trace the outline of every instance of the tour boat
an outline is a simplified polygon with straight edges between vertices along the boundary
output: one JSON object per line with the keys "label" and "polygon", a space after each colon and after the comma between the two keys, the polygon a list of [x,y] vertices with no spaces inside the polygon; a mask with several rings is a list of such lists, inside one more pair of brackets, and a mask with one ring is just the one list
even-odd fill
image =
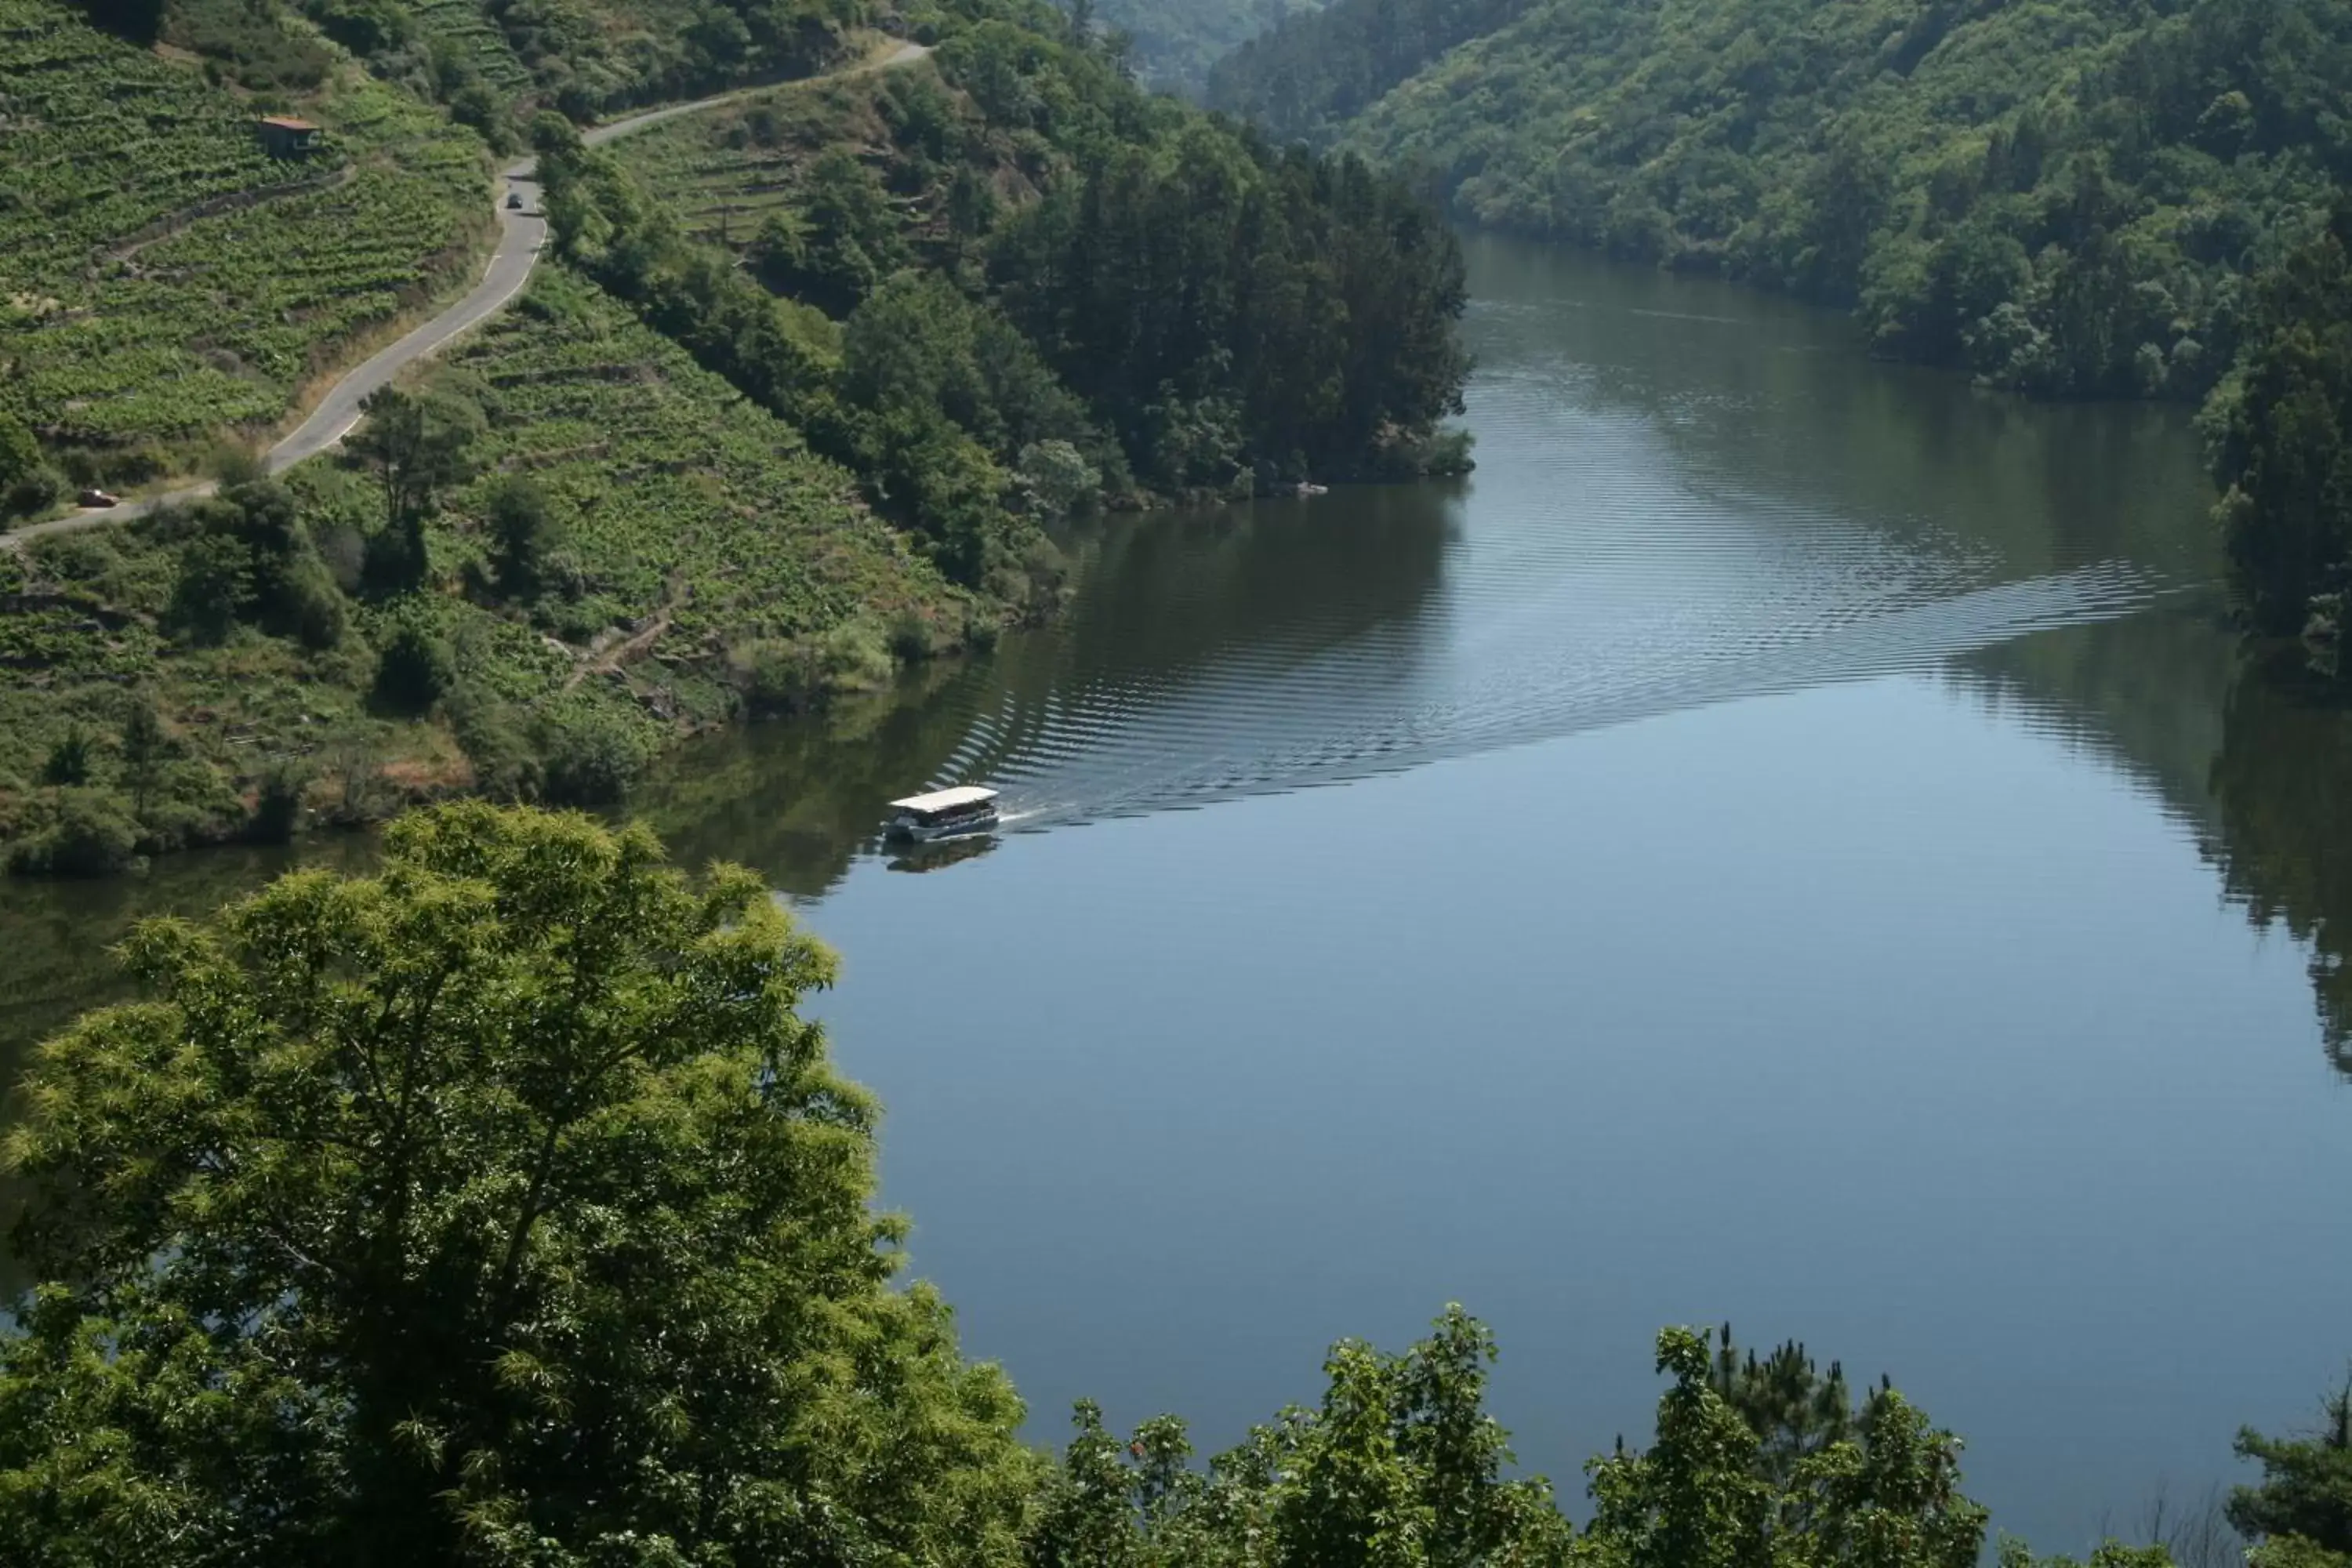
{"label": "tour boat", "polygon": [[886,830],[887,837],[921,842],[993,829],[999,819],[996,805],[999,792],[982,787],[962,786],[908,797],[890,802],[895,813]]}

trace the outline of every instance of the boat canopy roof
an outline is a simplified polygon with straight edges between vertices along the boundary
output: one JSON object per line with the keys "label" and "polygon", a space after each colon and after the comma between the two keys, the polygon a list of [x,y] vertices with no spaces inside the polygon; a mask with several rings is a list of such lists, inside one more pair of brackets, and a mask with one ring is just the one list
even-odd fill
{"label": "boat canopy roof", "polygon": [[999,792],[980,786],[961,786],[908,797],[888,803],[898,809],[925,815],[930,815],[972,807],[995,800]]}

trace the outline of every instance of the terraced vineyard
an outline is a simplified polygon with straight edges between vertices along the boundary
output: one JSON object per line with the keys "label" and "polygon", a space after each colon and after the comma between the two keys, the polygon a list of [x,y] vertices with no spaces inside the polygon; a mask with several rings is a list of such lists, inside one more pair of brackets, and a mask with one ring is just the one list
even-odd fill
{"label": "terraced vineyard", "polygon": [[125,45],[85,24],[71,11],[44,0],[0,0],[0,268],[12,292],[55,282],[81,270],[92,252],[208,199],[294,184],[320,173],[319,165],[279,163],[265,155],[253,132],[252,111],[190,69]]}
{"label": "terraced vineyard", "polygon": [[437,51],[446,51],[463,71],[476,78],[501,96],[512,96],[532,86],[532,74],[516,54],[503,31],[474,0],[407,0],[403,8],[423,37]]}
{"label": "terraced vineyard", "polygon": [[247,105],[184,68],[94,31],[47,0],[0,1],[0,406],[57,446],[86,448],[98,470],[123,480],[183,465],[192,444],[226,426],[268,426],[283,417],[308,376],[458,274],[488,222],[488,172],[478,139],[428,107],[346,65],[310,112],[330,128],[325,155],[282,163],[261,153]]}
{"label": "terraced vineyard", "polygon": [[[887,621],[915,613],[960,633],[962,602],[896,532],[857,503],[853,476],[807,450],[798,433],[749,402],[575,274],[544,266],[520,304],[467,342],[439,376],[469,388],[489,418],[488,451],[498,468],[530,473],[547,491],[577,563],[583,601],[560,612],[578,633],[664,614],[674,627],[654,651],[684,665],[718,655],[726,641],[820,634],[861,613]],[[477,493],[459,496],[457,510],[479,507]]]}
{"label": "terraced vineyard", "polygon": [[[804,646],[852,626],[870,643],[919,623],[938,647],[961,638],[973,605],[856,500],[853,479],[577,276],[547,267],[524,298],[432,374],[440,389],[478,402],[488,426],[475,449],[483,476],[450,497],[430,533],[436,572],[478,582],[488,553],[482,521],[493,489],[518,473],[538,482],[561,538],[547,591],[524,613],[438,593],[392,605],[351,600],[352,632],[320,650],[247,627],[216,647],[167,634],[186,526],[164,514],[37,541],[22,559],[0,551],[0,592],[23,595],[0,627],[0,853],[35,797],[41,761],[72,732],[111,734],[127,689],[152,693],[181,752],[174,795],[192,803],[179,837],[194,842],[242,830],[246,805],[271,769],[292,764],[305,778],[335,780],[361,756],[396,790],[421,794],[467,784],[486,765],[461,743],[458,712],[499,711],[508,726],[600,726],[642,756],[694,724],[729,717],[740,705],[730,661],[749,647]],[[369,705],[376,656],[399,619],[422,615],[454,650],[464,699],[427,719],[388,719]],[[369,476],[350,467],[313,462],[288,475],[311,538],[350,541],[382,526],[382,494]]]}
{"label": "terraced vineyard", "polygon": [[754,95],[714,110],[657,126],[616,145],[614,153],[650,189],[661,192],[682,226],[695,237],[742,248],[772,214],[795,205],[807,167],[824,148],[840,145],[868,148],[878,163],[886,155],[890,132],[876,110],[876,95],[886,87],[886,78],[871,76],[806,84]]}

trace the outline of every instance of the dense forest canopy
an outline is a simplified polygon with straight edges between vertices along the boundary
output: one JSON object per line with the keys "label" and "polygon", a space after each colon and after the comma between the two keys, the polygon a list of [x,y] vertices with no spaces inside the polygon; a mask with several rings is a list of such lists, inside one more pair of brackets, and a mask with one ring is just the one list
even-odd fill
{"label": "dense forest canopy", "polygon": [[[1023,1408],[1000,1369],[963,1359],[938,1295],[896,1285],[905,1220],[873,1210],[877,1104],[834,1070],[825,1035],[800,1009],[835,966],[745,869],[679,875],[646,830],[470,803],[412,815],[390,829],[374,875],[296,872],[201,921],[147,921],[122,949],[149,999],[86,1015],[43,1047],[5,1165],[31,1195],[12,1241],[38,1280],[0,1330],[0,1539],[23,1568],[457,1563],[536,1568],[727,1568],[750,1563],[1187,1568],[1975,1568],[1989,1514],[1962,1490],[1958,1445],[1883,1378],[1859,1394],[1796,1345],[1743,1355],[1728,1330],[1661,1331],[1654,1431],[1586,1465],[1589,1522],[1571,1523],[1545,1479],[1515,1474],[1507,1434],[1485,1409],[1496,1344],[1458,1306],[1402,1354],[1345,1340],[1330,1351],[1319,1403],[1284,1409],[1203,1468],[1172,1415],[1119,1437],[1084,1403],[1058,1462],[1018,1440]],[[2339,1394],[2315,1434],[2238,1439],[2263,1477],[2229,1504],[2271,1568],[2344,1568],[2352,1537],[2352,1400]],[[2167,1568],[2162,1542],[2099,1549],[2101,1568]],[[2003,1568],[2063,1568],[2005,1539]]]}
{"label": "dense forest canopy", "polygon": [[[873,78],[790,120],[757,110],[677,132],[682,148],[605,156],[552,144],[545,164],[558,247],[720,373],[874,478],[877,500],[916,526],[952,577],[977,584],[1024,547],[1013,499],[1059,489],[1053,473],[1088,474],[1108,497],[1234,493],[1312,476],[1353,477],[1460,465],[1459,446],[1435,440],[1438,421],[1456,409],[1467,365],[1453,336],[1465,300],[1457,243],[1405,188],[1350,158],[1286,153],[1129,83],[1103,38],[1034,7],[976,7],[926,68]],[[708,222],[681,233],[632,163],[658,178],[707,170],[714,158],[743,167],[744,178],[707,196],[726,210],[759,193],[758,216],[713,237]]]}
{"label": "dense forest canopy", "polygon": [[1929,1],[1538,0],[1497,26],[1496,0],[1343,0],[1226,61],[1216,78],[1219,104],[1307,136],[1347,142],[1391,167],[1420,169],[1462,216],[1682,268],[1710,269],[1856,308],[1873,342],[1885,352],[1965,367],[1992,384],[2057,395],[2203,397],[2230,366],[2244,331],[2247,276],[2315,228],[2335,182],[2352,173],[2352,127],[2340,108],[2352,79],[2352,11],[2326,0],[2211,0],[2108,5],[2047,0],[1989,6]]}
{"label": "dense forest canopy", "polygon": [[1327,19],[1316,12],[1297,12],[1222,59],[1209,72],[1206,98],[1211,107],[1246,118],[1276,137],[1326,144],[1356,116],[1456,47],[1501,27],[1525,12],[1530,0],[1386,0],[1376,5],[1344,0]]}
{"label": "dense forest canopy", "polygon": [[2259,278],[2249,311],[2244,362],[2217,395],[2208,416],[2214,436],[2215,478],[2225,492],[2218,511],[2242,601],[2256,629],[2274,637],[2304,633],[2320,647],[2329,673],[2342,674],[2335,648],[2343,627],[2343,593],[2352,583],[2352,197],[2340,198],[2327,226]]}

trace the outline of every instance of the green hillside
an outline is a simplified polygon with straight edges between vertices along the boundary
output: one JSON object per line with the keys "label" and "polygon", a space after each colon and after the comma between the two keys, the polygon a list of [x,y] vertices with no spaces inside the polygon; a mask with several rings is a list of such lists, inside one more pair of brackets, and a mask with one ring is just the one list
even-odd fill
{"label": "green hillside", "polygon": [[1329,11],[1297,9],[1214,64],[1207,78],[1205,98],[1211,107],[1244,117],[1279,138],[1327,144],[1356,116],[1459,45],[1495,31],[1525,12],[1530,0],[1384,0],[1378,5],[1342,0]]}
{"label": "green hillside", "polygon": [[[1538,0],[1516,19],[1461,44],[1340,124],[1298,126],[1424,173],[1461,216],[1682,268],[1713,270],[1854,307],[1883,351],[1968,368],[1990,382],[2058,395],[2201,396],[2222,374],[2238,346],[2246,274],[2315,228],[2333,184],[2352,172],[2352,127],[2342,110],[2352,78],[2352,10],[2323,0],[2189,0],[2187,4],[1821,0]],[[1280,121],[1287,103],[1350,103],[1313,72],[1318,58],[1342,71],[1392,29],[1391,0],[1347,0],[1292,26],[1282,48],[1244,52],[1220,74],[1220,101]],[[1437,0],[1422,7],[1448,27],[1482,11],[1486,0]]]}
{"label": "green hillside", "polygon": [[[761,711],[802,710],[1056,609],[1063,567],[1048,531],[1075,512],[1238,494],[1308,477],[1406,473],[1465,461],[1437,424],[1459,404],[1460,255],[1433,214],[1356,161],[1286,157],[1130,80],[1115,45],[1025,0],[961,0],[892,19],[926,47],[851,30],[863,8],[811,0],[742,16],[713,5],[649,54],[616,26],[667,27],[659,2],[611,13],[382,0],[374,12],[185,1],[98,25],[51,0],[0,0],[0,231],[7,239],[0,357],[0,520],[52,518],[78,488],[220,476],[218,497],[0,542],[0,858],[20,872],[98,873],[160,850],[373,817],[444,793],[592,803],[620,798],[655,751],[699,728]],[[404,324],[429,318],[476,273],[492,223],[492,152],[537,143],[551,238],[525,296],[382,395],[340,451],[264,480],[256,458],[305,402]],[[825,61],[837,74],[725,100],[610,151],[585,148],[572,120],[646,92],[698,90]],[[257,121],[291,110],[324,128],[308,157],[267,156]]]}
{"label": "green hillside", "polygon": [[[0,0],[0,414],[33,428],[78,481],[125,484],[185,468],[205,441],[231,427],[267,428],[288,414],[303,384],[383,326],[464,280],[489,222],[488,172],[478,137],[434,109],[322,49],[322,76],[303,94],[241,90],[202,69],[100,32],[48,0]],[[295,106],[327,128],[323,151],[299,162],[265,155],[253,126],[259,110]]]}
{"label": "green hillside", "polygon": [[1309,12],[1318,7],[1322,0],[1100,0],[1096,11],[1102,23],[1127,34],[1134,41],[1137,63],[1149,83],[1183,90],[1197,89],[1205,79],[1212,65],[1225,53],[1295,12]]}

